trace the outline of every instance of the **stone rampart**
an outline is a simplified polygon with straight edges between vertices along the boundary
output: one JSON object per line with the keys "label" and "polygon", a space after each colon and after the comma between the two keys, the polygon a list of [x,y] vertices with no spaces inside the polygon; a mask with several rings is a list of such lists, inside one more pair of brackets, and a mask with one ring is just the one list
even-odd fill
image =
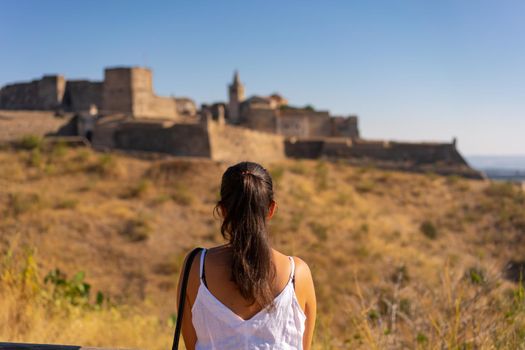
{"label": "stone rampart", "polygon": [[275,110],[270,108],[246,108],[243,115],[242,125],[248,128],[264,132],[271,133],[276,133],[277,128]]}
{"label": "stone rampart", "polygon": [[345,138],[295,139],[292,138],[285,141],[285,147],[287,156],[295,158],[317,158],[321,157],[334,158],[341,158],[372,159],[384,161],[399,162],[408,162],[415,165],[424,164],[435,164],[437,163],[466,166],[467,164],[456,148],[454,143],[411,143],[405,142],[353,140]]}
{"label": "stone rampart", "polygon": [[292,138],[285,141],[285,153],[287,157],[296,158],[315,159],[320,158],[323,154],[324,145],[324,141],[319,139],[299,140],[294,139],[296,138]]}
{"label": "stone rampart", "polygon": [[160,97],[155,95],[153,91],[152,74],[150,69],[138,67],[118,67],[114,68],[106,68],[105,73],[102,106],[102,112],[105,114],[122,113],[138,119],[144,118],[153,119],[177,119],[177,113],[176,101],[174,98]]}
{"label": "stone rampart", "polygon": [[88,111],[93,104],[98,107],[102,106],[103,86],[102,82],[95,82],[84,80],[71,80],[66,82],[64,97],[62,103],[62,108],[67,111],[75,112]]}
{"label": "stone rampart", "polygon": [[166,153],[176,156],[199,157],[204,157],[211,158],[210,144],[207,129],[201,124],[178,124],[149,121],[129,121],[121,123],[115,130],[113,138],[114,140],[115,148],[129,150]]}
{"label": "stone rampart", "polygon": [[66,116],[59,118],[54,116],[54,112],[48,111],[44,111],[0,110],[0,143],[10,142],[18,140],[23,137],[28,135],[43,136],[57,133],[67,125],[71,123],[71,116]]}
{"label": "stone rampart", "polygon": [[106,114],[122,113],[131,116],[133,111],[132,106],[131,81],[131,76],[129,68],[106,68],[104,74],[104,83],[102,105],[101,111]]}
{"label": "stone rampart", "polygon": [[331,118],[331,136],[336,137],[349,137],[353,139],[359,139],[358,118],[357,116],[340,117],[342,116],[335,116]]}
{"label": "stone rampart", "polygon": [[208,121],[207,126],[209,135],[211,150],[211,156],[213,160],[233,162],[248,160],[267,163],[273,161],[281,160],[285,158],[284,143],[284,138],[278,135],[250,130],[245,128],[222,124],[212,121]]}
{"label": "stone rampart", "polygon": [[61,105],[65,89],[65,78],[59,75],[45,76],[41,79],[29,82],[17,83],[4,86],[0,90],[0,109],[13,110],[53,110],[57,108]]}

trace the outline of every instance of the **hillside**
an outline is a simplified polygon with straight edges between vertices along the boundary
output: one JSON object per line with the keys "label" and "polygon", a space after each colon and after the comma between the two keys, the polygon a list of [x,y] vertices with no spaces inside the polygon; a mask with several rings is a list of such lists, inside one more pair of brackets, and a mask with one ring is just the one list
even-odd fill
{"label": "hillside", "polygon": [[[268,165],[276,186],[277,214],[271,222],[271,234],[275,247],[285,253],[301,257],[310,265],[316,285],[319,313],[315,344],[317,349],[478,348],[515,348],[525,340],[524,293],[519,284],[508,279],[520,280],[516,265],[525,254],[525,196],[521,188],[508,184],[426,174],[413,174],[318,161],[287,160]],[[166,348],[171,340],[171,316],[175,310],[175,285],[183,257],[194,246],[212,246],[222,241],[219,230],[220,220],[213,215],[222,173],[228,165],[207,160],[187,159],[147,160],[115,153],[103,154],[82,148],[72,149],[60,144],[45,147],[38,138],[26,138],[18,147],[0,150],[0,248],[4,257],[1,264],[0,308],[7,311],[0,318],[0,340],[54,342],[156,349]],[[44,277],[57,268],[67,275],[62,285],[76,287],[66,289],[50,277],[45,285]],[[89,295],[80,287],[84,280],[67,280],[82,270],[92,290]],[[510,261],[516,262],[510,271],[505,269]],[[97,303],[96,291],[103,292]]]}

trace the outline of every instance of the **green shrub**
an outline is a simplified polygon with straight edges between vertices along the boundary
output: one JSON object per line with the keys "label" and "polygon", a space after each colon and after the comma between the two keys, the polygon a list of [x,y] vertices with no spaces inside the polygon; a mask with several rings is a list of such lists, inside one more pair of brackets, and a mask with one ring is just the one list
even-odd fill
{"label": "green shrub", "polygon": [[98,291],[96,295],[94,305],[89,304],[89,300],[91,288],[91,285],[85,281],[85,273],[82,271],[76,273],[72,278],[68,279],[66,274],[57,268],[48,273],[44,278],[44,283],[52,286],[52,291],[51,295],[54,302],[60,303],[64,301],[72,305],[98,308],[102,306],[103,302],[108,300],[102,292]]}
{"label": "green shrub", "polygon": [[44,279],[44,283],[53,285],[53,290],[52,294],[54,300],[64,299],[71,303],[72,305],[87,304],[91,287],[88,283],[84,281],[85,276],[84,272],[77,272],[71,279],[67,279],[67,276],[60,269],[54,269],[47,274]]}
{"label": "green shrub", "polygon": [[519,195],[520,192],[515,184],[506,181],[504,182],[493,182],[485,189],[485,193],[490,197],[505,198],[514,198]]}
{"label": "green shrub", "polygon": [[391,281],[394,283],[398,284],[405,285],[410,281],[410,277],[408,273],[408,269],[407,269],[406,265],[402,265],[398,267],[397,267],[391,276]]}
{"label": "green shrub", "polygon": [[428,342],[428,338],[424,333],[418,332],[416,336],[416,342],[421,345],[426,345]]}
{"label": "green shrub", "polygon": [[41,149],[43,144],[43,138],[39,136],[35,135],[27,135],[23,137],[17,142],[17,147],[23,149],[28,150]]}
{"label": "green shrub", "polygon": [[125,195],[124,197],[129,198],[143,198],[147,192],[151,189],[152,185],[151,181],[147,179],[141,179],[137,184],[131,187]]}
{"label": "green shrub", "polygon": [[187,187],[181,184],[177,184],[176,186],[175,184],[173,191],[171,195],[172,200],[181,205],[185,206],[189,206],[193,203],[194,199],[193,195]]}
{"label": "green shrub", "polygon": [[427,220],[423,221],[420,226],[420,230],[424,235],[424,236],[430,239],[436,239],[438,235],[438,231],[436,227],[431,221]]}
{"label": "green shrub", "polygon": [[294,212],[291,217],[290,220],[290,230],[293,232],[297,232],[300,228],[302,222],[304,218],[304,211],[300,210],[301,211]]}
{"label": "green shrub", "polygon": [[55,209],[75,209],[78,204],[78,200],[74,199],[62,199],[58,201],[55,206]]}
{"label": "green shrub", "polygon": [[160,205],[167,202],[171,200],[172,198],[171,196],[165,193],[161,194],[160,194],[152,199],[151,202],[152,205]]}
{"label": "green shrub", "polygon": [[475,284],[484,284],[486,281],[485,272],[482,268],[472,267],[466,272],[465,276],[469,281],[470,283]]}
{"label": "green shrub", "polygon": [[326,241],[328,238],[328,228],[325,226],[321,224],[314,222],[313,222],[309,225],[313,233],[319,241]]}
{"label": "green shrub", "polygon": [[52,158],[62,158],[66,155],[68,148],[68,147],[67,143],[63,140],[58,140],[53,146],[53,148],[51,154]]}
{"label": "green shrub", "polygon": [[114,175],[117,171],[118,163],[115,157],[108,153],[106,153],[101,155],[96,163],[92,166],[90,170],[100,175]]}
{"label": "green shrub", "polygon": [[362,194],[371,192],[374,188],[374,184],[372,181],[368,180],[362,180],[362,181],[355,185],[355,187],[356,191]]}
{"label": "green shrub", "polygon": [[274,166],[270,168],[269,172],[273,182],[276,184],[280,183],[283,177],[285,172],[285,168],[282,166]]}
{"label": "green shrub", "polygon": [[350,194],[342,192],[338,192],[336,197],[335,199],[335,203],[340,206],[344,206],[348,205],[352,203],[352,197]]}
{"label": "green shrub", "polygon": [[81,149],[77,151],[73,159],[76,162],[81,163],[81,164],[86,162],[90,159],[91,155],[91,152],[87,149]]}
{"label": "green shrub", "polygon": [[294,161],[290,166],[289,168],[292,173],[299,175],[306,175],[308,172],[308,170],[304,163],[301,161]]}
{"label": "green shrub", "polygon": [[40,148],[36,148],[31,151],[28,163],[29,166],[37,168],[41,168],[43,164],[42,154],[41,153]]}
{"label": "green shrub", "polygon": [[322,191],[327,189],[329,186],[329,181],[328,177],[329,169],[327,164],[325,161],[321,160],[321,161],[317,162],[315,169],[315,182],[318,190]]}
{"label": "green shrub", "polygon": [[127,237],[130,241],[135,242],[139,242],[148,239],[153,231],[153,229],[149,219],[144,215],[139,215],[138,217],[127,221],[123,231],[123,235]]}
{"label": "green shrub", "polygon": [[35,209],[41,206],[42,202],[40,196],[35,193],[24,193],[16,192],[14,193],[9,193],[8,198],[8,204],[7,213],[17,217],[20,215]]}

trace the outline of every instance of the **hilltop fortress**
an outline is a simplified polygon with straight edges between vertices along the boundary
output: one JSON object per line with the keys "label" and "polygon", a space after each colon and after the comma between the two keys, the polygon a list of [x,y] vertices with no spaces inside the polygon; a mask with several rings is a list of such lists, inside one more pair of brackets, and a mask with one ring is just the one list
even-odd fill
{"label": "hilltop fortress", "polygon": [[[22,136],[28,130],[11,125],[41,125],[38,130],[31,129],[32,133],[46,133],[60,135],[76,135],[87,138],[96,149],[119,149],[133,151],[164,153],[176,156],[203,157],[230,162],[247,159],[265,162],[289,157],[314,159],[319,158],[342,159],[352,163],[371,163],[383,167],[479,177],[479,173],[471,169],[456,149],[456,141],[440,143],[418,143],[366,140],[360,137],[357,116],[333,116],[327,111],[319,111],[310,106],[292,107],[285,98],[277,94],[245,98],[245,90],[237,71],[228,87],[228,101],[202,105],[199,110],[189,97],[161,97],[154,94],[151,70],[143,67],[117,67],[104,69],[104,81],[66,80],[62,75],[47,75],[38,80],[7,85],[0,89],[0,121],[9,131],[0,142]],[[50,111],[25,124],[21,121],[27,113],[21,111]],[[63,121],[56,131],[58,117]]]}

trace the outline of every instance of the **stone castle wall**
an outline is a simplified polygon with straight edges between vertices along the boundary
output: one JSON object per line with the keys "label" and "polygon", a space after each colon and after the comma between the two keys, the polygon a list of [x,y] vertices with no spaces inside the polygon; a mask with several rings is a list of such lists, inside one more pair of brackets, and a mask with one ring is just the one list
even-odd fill
{"label": "stone castle wall", "polygon": [[211,158],[210,144],[207,129],[200,124],[175,124],[167,125],[161,122],[131,121],[121,124],[114,133],[115,148],[129,150],[166,153],[176,156],[199,157]]}
{"label": "stone castle wall", "polygon": [[167,119],[177,119],[177,110],[175,98],[169,98],[156,96],[153,91],[152,78],[151,70],[146,68],[134,67],[132,68],[109,68],[105,70],[104,90],[102,107],[103,113],[109,114],[116,113],[123,113],[136,118]]}
{"label": "stone castle wall", "polygon": [[208,122],[207,128],[209,134],[211,150],[211,158],[218,161],[237,162],[247,160],[251,160],[259,162],[269,162],[285,159],[284,144],[284,139],[282,136],[273,134],[260,132],[244,128],[212,122]]}
{"label": "stone castle wall", "polygon": [[71,122],[71,116],[65,116],[61,118],[54,117],[54,111],[37,111],[15,110],[0,110],[0,144],[8,142],[16,141],[28,135],[43,136],[56,133]]}
{"label": "stone castle wall", "polygon": [[171,123],[167,122],[126,120],[106,123],[102,120],[95,131],[94,146],[99,149],[106,148],[114,148],[128,150],[165,153],[176,156],[197,157],[204,157],[219,161],[236,162],[244,160],[252,160],[262,162],[281,160],[285,158],[284,143],[282,136],[258,132],[244,128],[221,124],[211,120],[198,123]]}
{"label": "stone castle wall", "polygon": [[53,110],[62,109],[69,112],[81,112],[88,111],[93,104],[105,115],[116,114],[124,114],[134,118],[165,119],[176,119],[178,115],[176,98],[160,97],[153,92],[152,73],[150,69],[137,67],[119,67],[105,69],[104,82],[98,82],[83,80],[66,81],[61,75],[45,76],[41,79],[29,82],[7,85],[0,89],[0,109],[13,110]]}
{"label": "stone castle wall", "polygon": [[353,116],[343,117],[337,116],[335,117],[331,117],[331,136],[336,137],[349,137],[353,139],[358,139],[360,136],[358,126],[358,116]]}
{"label": "stone castle wall", "polygon": [[249,104],[245,104],[241,110],[241,125],[254,130],[278,134],[289,137],[299,137],[303,138],[320,137],[340,137],[359,138],[358,119],[356,116],[344,117],[333,117],[326,111],[317,111],[305,109],[290,108],[280,109],[272,108],[268,106],[263,107],[259,106],[254,107],[255,103],[251,102]]}
{"label": "stone castle wall", "polygon": [[104,76],[104,83],[102,105],[101,111],[106,114],[122,113],[127,115],[131,115],[133,110],[132,104],[131,83],[131,75],[129,69],[125,68],[114,68],[110,69],[105,69]]}
{"label": "stone castle wall", "polygon": [[74,112],[88,111],[92,105],[99,107],[102,105],[103,93],[103,82],[95,82],[84,80],[72,80],[66,82],[65,94],[62,102],[62,106],[65,111]]}
{"label": "stone castle wall", "polygon": [[242,125],[246,127],[251,129],[269,133],[276,133],[277,127],[277,120],[274,109],[266,108],[250,108],[245,111],[243,116]]}
{"label": "stone castle wall", "polygon": [[62,100],[65,90],[65,81],[64,77],[57,75],[45,76],[42,79],[24,83],[19,83],[7,85],[0,89],[0,109],[21,110],[53,110],[57,108],[61,105]]}
{"label": "stone castle wall", "polygon": [[344,138],[327,138],[325,139],[314,139],[296,140],[290,139],[285,142],[286,155],[293,158],[318,158],[322,157],[333,158],[362,159],[372,159],[384,161],[404,163],[405,162],[416,165],[427,164],[446,164],[466,166],[466,162],[457,150],[454,143],[416,143],[385,141],[374,141],[352,140]]}
{"label": "stone castle wall", "polygon": [[[323,111],[315,111],[296,109],[284,109],[276,111],[277,116],[280,120],[278,129],[278,133],[287,136],[313,137],[326,136],[326,137],[331,136],[331,124],[329,112]],[[294,125],[299,125],[299,123],[303,125],[300,132],[302,134],[297,134]]]}

